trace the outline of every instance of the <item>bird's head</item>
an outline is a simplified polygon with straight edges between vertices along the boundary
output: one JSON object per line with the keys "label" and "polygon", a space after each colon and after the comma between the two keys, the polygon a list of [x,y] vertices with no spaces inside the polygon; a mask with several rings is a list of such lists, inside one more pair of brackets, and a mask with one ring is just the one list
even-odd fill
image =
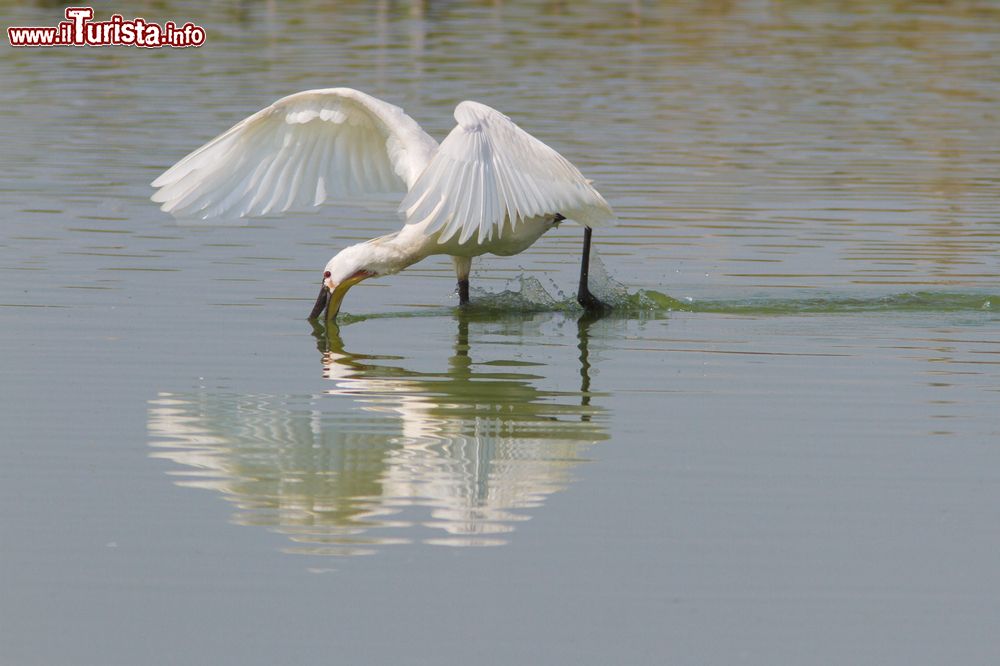
{"label": "bird's head", "polygon": [[372,256],[367,244],[363,243],[346,248],[333,257],[326,265],[323,276],[323,284],[328,295],[327,312],[327,321],[333,320],[339,312],[344,297],[349,289],[363,280],[377,275],[377,271],[371,266]]}

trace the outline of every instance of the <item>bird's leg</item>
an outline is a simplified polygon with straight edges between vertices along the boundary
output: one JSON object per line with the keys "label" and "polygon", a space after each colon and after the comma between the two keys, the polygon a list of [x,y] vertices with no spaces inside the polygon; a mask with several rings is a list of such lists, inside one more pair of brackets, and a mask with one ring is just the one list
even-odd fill
{"label": "bird's leg", "polygon": [[590,292],[588,284],[592,229],[585,226],[579,285],[577,297],[578,302],[587,312],[605,312],[611,310],[611,307],[598,299]]}
{"label": "bird's leg", "polygon": [[459,303],[461,307],[469,304],[469,276],[471,269],[472,257],[451,256],[454,263],[457,277],[457,288],[459,296]]}
{"label": "bird's leg", "polygon": [[458,281],[457,285],[460,303],[460,305],[467,305],[469,302],[469,281],[467,277]]}
{"label": "bird's leg", "polygon": [[326,284],[321,284],[321,289],[314,306],[308,318],[310,320],[316,320],[320,315],[329,302],[329,291],[325,285]]}

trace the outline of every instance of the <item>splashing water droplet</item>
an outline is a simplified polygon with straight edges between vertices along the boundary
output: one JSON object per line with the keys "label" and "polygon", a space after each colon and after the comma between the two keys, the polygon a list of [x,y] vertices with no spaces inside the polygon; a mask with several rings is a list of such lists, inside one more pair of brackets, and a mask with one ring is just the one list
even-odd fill
{"label": "splashing water droplet", "polygon": [[629,298],[629,293],[626,286],[611,277],[603,262],[595,252],[591,257],[590,270],[590,287],[597,297],[615,307],[626,302]]}

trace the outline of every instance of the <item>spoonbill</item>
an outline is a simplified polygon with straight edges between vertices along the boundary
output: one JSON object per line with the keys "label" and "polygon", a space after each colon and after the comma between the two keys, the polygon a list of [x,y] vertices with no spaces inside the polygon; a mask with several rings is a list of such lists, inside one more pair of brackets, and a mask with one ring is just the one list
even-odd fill
{"label": "spoonbill", "polygon": [[587,287],[592,228],[616,222],[610,205],[573,164],[497,110],[475,101],[460,102],[453,113],[457,124],[440,145],[400,108],[352,88],[306,90],[283,98],[243,120],[176,163],[153,182],[153,201],[161,203],[161,209],[179,217],[213,218],[255,216],[317,207],[326,201],[390,192],[404,193],[398,210],[406,222],[400,231],[342,249],[325,265],[320,293],[309,319],[316,319],[326,307],[327,322],[336,318],[347,290],[365,279],[393,274],[433,254],[451,255],[456,272],[460,305],[469,303],[469,276],[473,257],[488,253],[505,256],[519,254],[567,218],[585,227],[577,301],[589,312],[608,309]]}

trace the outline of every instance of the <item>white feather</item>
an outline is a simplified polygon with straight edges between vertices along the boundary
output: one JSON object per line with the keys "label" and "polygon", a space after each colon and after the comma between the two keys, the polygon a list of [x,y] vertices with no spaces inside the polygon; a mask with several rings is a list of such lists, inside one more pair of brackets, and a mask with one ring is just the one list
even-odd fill
{"label": "white feather", "polygon": [[552,227],[552,216],[559,214],[590,227],[614,223],[614,216],[606,201],[568,160],[527,133],[502,113],[482,104],[466,100],[455,108],[456,126],[440,146],[399,108],[347,87],[307,91],[288,96],[247,118],[179,161],[152,183],[158,190],[151,198],[175,216],[210,218],[257,215],[316,207],[330,199],[392,191],[407,192],[399,209],[408,224],[377,247],[390,248],[398,269],[424,256],[442,252],[458,256],[474,256],[488,252],[505,255],[522,251]]}
{"label": "white feather", "polygon": [[256,215],[306,208],[322,203],[330,194],[355,195],[392,191],[405,192],[417,179],[438,146],[416,123],[398,107],[346,87],[301,92],[284,98],[244,120],[178,162],[152,183],[158,190],[153,197],[164,210],[177,216],[224,217]]}
{"label": "white feather", "polygon": [[614,222],[614,216],[608,204],[575,167],[554,150],[525,132],[505,115],[483,104],[467,101],[457,105],[454,116],[458,124],[441,144],[430,163],[410,189],[399,208],[409,224],[421,224],[428,235],[439,232],[438,242],[444,244],[457,233],[461,244],[474,237],[479,243],[504,233],[505,228],[513,230],[521,220],[559,214],[589,226],[600,226]]}

